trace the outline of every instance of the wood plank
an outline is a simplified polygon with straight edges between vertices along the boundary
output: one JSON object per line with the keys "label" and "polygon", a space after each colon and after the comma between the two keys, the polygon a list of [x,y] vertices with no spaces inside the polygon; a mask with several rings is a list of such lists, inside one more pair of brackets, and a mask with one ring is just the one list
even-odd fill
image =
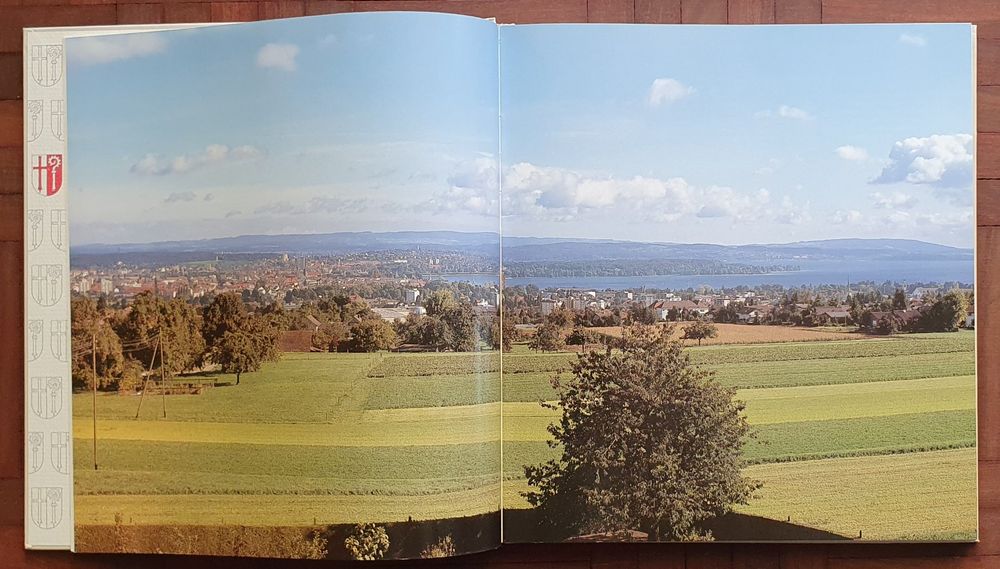
{"label": "wood plank", "polygon": [[23,160],[23,150],[21,146],[15,147],[0,147],[0,194],[22,194],[24,185],[23,172],[24,163]]}
{"label": "wood plank", "polygon": [[828,547],[823,545],[814,544],[810,545],[793,545],[787,544],[782,546],[780,558],[780,566],[784,568],[789,567],[797,569],[827,569]]}
{"label": "wood plank", "polygon": [[459,13],[486,18],[496,18],[499,23],[544,23],[577,22],[582,23],[587,21],[587,0],[562,0],[558,3],[540,2],[533,0],[464,0],[460,1],[420,0],[356,0],[354,4],[355,11],[414,11],[429,11]]}
{"label": "wood plank", "polygon": [[977,129],[979,133],[993,133],[1000,132],[1000,86],[980,86],[977,90],[977,111],[976,115]]}
{"label": "wood plank", "polygon": [[733,567],[733,552],[734,546],[719,544],[692,544],[686,546],[686,569],[724,569]]}
{"label": "wood plank", "polygon": [[943,2],[939,0],[882,0],[870,2],[854,0],[823,0],[822,9],[822,23],[909,22],[1000,22],[1000,0],[984,0],[949,2]]}
{"label": "wood plank", "polygon": [[822,12],[822,0],[775,0],[775,22],[785,24],[810,23],[820,23]]}
{"label": "wood plank", "polygon": [[681,544],[658,544],[654,545],[644,545],[639,548],[637,559],[639,569],[685,569],[685,546]]}
{"label": "wood plank", "polygon": [[169,3],[164,5],[164,23],[202,23],[211,21],[211,5],[206,2],[180,2],[178,3]]}
{"label": "wood plank", "polygon": [[978,345],[977,355],[979,456],[981,460],[1000,460],[1000,410],[1000,368],[1000,351],[994,347],[1000,337],[1000,227],[978,227],[977,234],[976,310],[977,314],[976,330]]}
{"label": "wood plank", "polygon": [[977,202],[976,213],[976,223],[980,226],[995,226],[1000,225],[1000,180],[977,180],[976,197]]}
{"label": "wood plank", "polygon": [[267,1],[259,3],[260,19],[268,19],[298,17],[305,15],[305,4],[304,0],[280,0],[278,1]]}
{"label": "wood plank", "polygon": [[729,0],[728,5],[728,23],[733,24],[761,24],[774,23],[775,19],[775,0]]}
{"label": "wood plank", "polygon": [[598,23],[631,23],[635,21],[636,6],[634,0],[589,0],[587,3],[587,21]]}
{"label": "wood plank", "polygon": [[305,9],[306,15],[313,15],[337,13],[350,12],[354,10],[353,1],[339,0],[306,0]]}
{"label": "wood plank", "polygon": [[238,1],[228,1],[224,2],[211,2],[211,22],[230,22],[253,21],[258,19],[259,11],[259,7],[257,3]]}
{"label": "wood plank", "polygon": [[991,85],[1000,85],[1000,39],[985,38],[979,37],[977,43],[977,75],[976,80],[978,85],[984,86]]}
{"label": "wood plank", "polygon": [[0,147],[7,146],[22,146],[24,135],[23,128],[23,108],[21,100],[4,100],[0,102]]}
{"label": "wood plank", "polygon": [[709,24],[727,23],[728,19],[728,5],[726,0],[681,0],[681,22],[686,23]]}
{"label": "wood plank", "polygon": [[[23,478],[24,413],[23,316],[23,299],[22,280],[23,244],[19,241],[0,242],[0,267],[7,269],[0,272],[0,320],[3,324],[0,328],[0,411],[0,478]],[[15,224],[7,222],[5,226]]]}
{"label": "wood plank", "polygon": [[681,23],[681,0],[635,0],[635,21],[638,23],[653,23],[676,24]]}
{"label": "wood plank", "polygon": [[118,4],[118,24],[155,24],[164,22],[164,8],[162,4],[154,3],[130,3],[126,4]]}
{"label": "wood plank", "polygon": [[21,98],[22,94],[22,79],[23,69],[21,53],[0,53],[0,100],[17,99]]}
{"label": "wood plank", "polygon": [[781,565],[780,548],[773,545],[745,544],[733,548],[732,563],[734,569],[780,569]]}
{"label": "wood plank", "polygon": [[1000,133],[982,133],[978,134],[976,142],[977,146],[976,168],[978,178],[1000,178]]}

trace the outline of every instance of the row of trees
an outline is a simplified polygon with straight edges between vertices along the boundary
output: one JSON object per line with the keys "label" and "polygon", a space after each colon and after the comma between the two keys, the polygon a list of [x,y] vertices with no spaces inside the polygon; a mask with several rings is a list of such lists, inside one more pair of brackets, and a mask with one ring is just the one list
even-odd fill
{"label": "row of trees", "polygon": [[165,374],[172,375],[202,368],[212,363],[224,372],[236,374],[238,384],[241,373],[257,370],[263,362],[279,358],[278,338],[285,324],[272,313],[258,313],[249,310],[239,294],[232,293],[219,295],[201,309],[180,299],[165,299],[148,292],[138,294],[126,308],[112,308],[105,303],[81,296],[72,299],[72,371],[75,386],[91,388],[96,373],[97,388],[124,390],[137,388],[145,372],[162,369]]}

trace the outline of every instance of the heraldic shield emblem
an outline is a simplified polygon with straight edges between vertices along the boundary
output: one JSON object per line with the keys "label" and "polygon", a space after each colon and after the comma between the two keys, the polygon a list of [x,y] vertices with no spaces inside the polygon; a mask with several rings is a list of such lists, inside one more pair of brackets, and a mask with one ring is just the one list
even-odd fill
{"label": "heraldic shield emblem", "polygon": [[39,85],[43,87],[49,87],[55,85],[62,78],[63,70],[62,59],[63,61],[63,49],[61,45],[53,44],[32,46],[31,59],[31,71],[34,81]]}
{"label": "heraldic shield emblem", "polygon": [[51,435],[51,462],[56,471],[63,474],[69,474],[69,451],[71,443],[69,432],[53,432]]}
{"label": "heraldic shield emblem", "polygon": [[34,251],[40,246],[43,240],[43,210],[39,209],[31,209],[27,211],[26,220],[28,228],[28,241],[29,251]]}
{"label": "heraldic shield emblem", "polygon": [[64,100],[57,99],[50,102],[50,115],[49,119],[50,129],[54,137],[61,141],[65,140],[65,105]]}
{"label": "heraldic shield emblem", "polygon": [[63,500],[62,489],[57,487],[32,487],[30,491],[30,506],[31,518],[34,525],[42,529],[51,529],[61,524],[63,512]]}
{"label": "heraldic shield emblem", "polygon": [[43,419],[53,418],[61,412],[63,401],[63,379],[59,377],[31,377],[30,382],[30,405],[35,415]]}
{"label": "heraldic shield emblem", "polygon": [[26,344],[28,361],[36,361],[44,349],[43,320],[29,320],[27,328],[27,337]]}
{"label": "heraldic shield emblem", "polygon": [[28,100],[25,104],[27,115],[25,122],[25,126],[27,133],[27,142],[33,142],[40,136],[44,128],[43,107],[43,100]]}
{"label": "heraldic shield emblem", "polygon": [[54,246],[61,251],[65,251],[68,244],[68,234],[67,211],[64,209],[55,209],[50,212],[50,238]]}
{"label": "heraldic shield emblem", "polygon": [[31,178],[34,189],[40,194],[47,197],[54,195],[62,188],[63,180],[63,154],[44,154],[42,155],[32,155],[32,174]]}
{"label": "heraldic shield emblem", "polygon": [[50,320],[50,348],[53,355],[56,359],[63,362],[68,361],[69,353],[69,343],[68,320]]}
{"label": "heraldic shield emblem", "polygon": [[31,265],[31,291],[32,299],[41,306],[52,306],[61,299],[63,287],[63,273],[61,265],[53,264]]}
{"label": "heraldic shield emblem", "polygon": [[29,473],[34,473],[40,470],[44,462],[44,450],[43,446],[44,438],[44,433],[40,432],[29,432],[28,436],[27,463],[27,468]]}

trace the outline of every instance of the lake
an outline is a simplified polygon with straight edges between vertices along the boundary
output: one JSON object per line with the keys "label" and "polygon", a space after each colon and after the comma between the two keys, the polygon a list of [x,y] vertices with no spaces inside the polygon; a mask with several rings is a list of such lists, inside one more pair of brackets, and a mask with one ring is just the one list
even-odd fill
{"label": "lake", "polygon": [[[534,285],[540,288],[568,288],[602,290],[609,289],[618,290],[643,288],[676,289],[698,288],[704,285],[714,288],[745,286],[778,285],[789,287],[829,284],[844,284],[865,281],[883,282],[892,281],[904,284],[958,282],[972,285],[974,278],[974,265],[970,259],[954,260],[892,261],[794,261],[802,270],[789,272],[761,274],[679,275],[644,276],[544,277],[507,278],[507,286]],[[488,284],[496,282],[496,276],[483,274],[465,275],[447,275],[446,280]]]}

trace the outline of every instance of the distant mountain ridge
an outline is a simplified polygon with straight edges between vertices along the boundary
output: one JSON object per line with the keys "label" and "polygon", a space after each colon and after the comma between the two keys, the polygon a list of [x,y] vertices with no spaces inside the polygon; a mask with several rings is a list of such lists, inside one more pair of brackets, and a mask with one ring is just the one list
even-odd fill
{"label": "distant mountain ridge", "polygon": [[[771,244],[725,245],[705,243],[644,242],[604,239],[509,237],[504,239],[504,261],[510,263],[556,261],[649,260],[683,259],[751,263],[792,262],[805,259],[846,260],[870,260],[973,259],[973,250],[907,239],[833,239]],[[452,251],[494,258],[499,254],[499,235],[493,232],[423,231],[401,231],[397,232],[345,232],[320,234],[266,235],[247,235],[234,237],[132,244],[90,244],[71,247],[73,256],[102,256],[169,253],[208,254],[234,253],[312,255],[333,255],[384,250],[418,248],[433,251]]]}

